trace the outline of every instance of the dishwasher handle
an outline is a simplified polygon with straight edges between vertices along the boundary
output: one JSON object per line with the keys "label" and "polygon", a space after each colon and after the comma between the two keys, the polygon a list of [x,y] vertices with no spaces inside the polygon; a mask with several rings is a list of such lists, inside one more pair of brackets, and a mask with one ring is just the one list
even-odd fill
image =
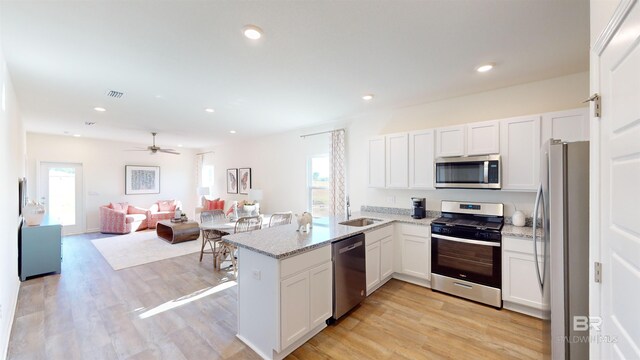
{"label": "dishwasher handle", "polygon": [[352,250],[363,245],[363,241],[359,241],[355,243],[340,249],[339,249],[338,253],[341,254]]}

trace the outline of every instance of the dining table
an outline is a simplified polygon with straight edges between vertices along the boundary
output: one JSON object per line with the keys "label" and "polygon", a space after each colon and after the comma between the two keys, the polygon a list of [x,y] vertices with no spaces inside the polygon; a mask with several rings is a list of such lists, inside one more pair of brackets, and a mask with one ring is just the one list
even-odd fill
{"label": "dining table", "polygon": [[[225,219],[202,222],[199,226],[203,233],[208,230],[214,230],[220,233],[220,237],[231,234],[235,233],[236,220]],[[220,258],[224,252],[225,247],[222,243],[223,247],[221,248],[222,252],[214,250],[214,268],[220,269],[220,263],[225,259]],[[260,215],[263,219],[261,228],[269,227],[268,220],[271,215],[261,214]],[[233,251],[232,246],[228,246],[226,250]],[[265,219],[267,219],[267,223],[265,225]],[[204,240],[204,233],[203,238]]]}

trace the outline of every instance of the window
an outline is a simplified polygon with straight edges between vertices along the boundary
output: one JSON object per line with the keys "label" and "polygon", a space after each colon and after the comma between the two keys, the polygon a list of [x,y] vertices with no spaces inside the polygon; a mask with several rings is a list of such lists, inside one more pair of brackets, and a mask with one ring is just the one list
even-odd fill
{"label": "window", "polygon": [[313,217],[325,217],[330,215],[330,192],[329,188],[330,172],[330,160],[328,154],[311,157],[308,164],[308,207]]}
{"label": "window", "polygon": [[203,165],[202,170],[201,186],[205,187],[209,187],[211,192],[214,188],[214,165]]}

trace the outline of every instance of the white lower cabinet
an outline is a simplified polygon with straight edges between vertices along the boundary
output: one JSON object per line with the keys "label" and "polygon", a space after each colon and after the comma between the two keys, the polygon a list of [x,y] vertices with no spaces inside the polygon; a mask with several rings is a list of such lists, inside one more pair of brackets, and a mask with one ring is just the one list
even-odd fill
{"label": "white lower cabinet", "polygon": [[[324,251],[314,254],[314,251],[284,260],[281,266],[280,295],[280,349],[284,349],[303,337],[316,327],[323,324],[332,314],[332,264],[330,258],[324,258],[331,253]],[[291,263],[285,264],[288,260]]]}
{"label": "white lower cabinet", "polygon": [[400,272],[403,274],[426,280],[430,280],[430,265],[431,259],[430,246],[431,241],[430,229],[428,226],[424,226],[405,224],[398,224],[398,236],[400,241],[401,255],[401,262]]}
{"label": "white lower cabinet", "polygon": [[294,342],[303,335],[310,329],[310,297],[309,272],[304,272],[281,281],[281,336],[282,348],[285,348]]}
{"label": "white lower cabinet", "polygon": [[366,253],[365,257],[366,267],[366,283],[367,295],[379,284],[381,280],[381,275],[380,268],[381,263],[380,259],[381,249],[380,241],[366,245]]}
{"label": "white lower cabinet", "polygon": [[309,301],[310,307],[310,328],[313,328],[324,323],[329,318],[332,316],[332,263],[331,262],[318,266],[317,266],[309,270],[310,297]]}
{"label": "white lower cabinet", "polygon": [[[505,308],[525,313],[539,317],[544,317],[543,312],[548,309],[548,302],[542,296],[537,277],[535,265],[535,257],[533,251],[533,240],[529,238],[503,237],[502,242],[503,249],[502,256],[502,296]],[[538,243],[538,259],[540,267],[542,267],[542,249],[540,243]]]}
{"label": "white lower cabinet", "polygon": [[365,240],[366,248],[365,252],[366,274],[366,286],[367,296],[369,295],[387,281],[393,273],[393,259],[394,255],[393,240],[393,224],[365,233]]}
{"label": "white lower cabinet", "polygon": [[380,241],[381,256],[380,254],[380,276],[381,280],[387,278],[391,276],[393,272],[394,245],[394,241],[393,236],[389,236],[384,238]]}

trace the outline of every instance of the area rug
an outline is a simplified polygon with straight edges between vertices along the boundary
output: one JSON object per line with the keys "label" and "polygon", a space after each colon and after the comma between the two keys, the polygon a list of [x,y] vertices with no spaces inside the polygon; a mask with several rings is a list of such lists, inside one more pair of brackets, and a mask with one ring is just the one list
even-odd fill
{"label": "area rug", "polygon": [[179,256],[201,251],[201,239],[174,244],[171,244],[164,240],[157,237],[155,230],[147,230],[124,235],[120,235],[97,239],[91,241],[98,250],[114,270],[118,270]]}

